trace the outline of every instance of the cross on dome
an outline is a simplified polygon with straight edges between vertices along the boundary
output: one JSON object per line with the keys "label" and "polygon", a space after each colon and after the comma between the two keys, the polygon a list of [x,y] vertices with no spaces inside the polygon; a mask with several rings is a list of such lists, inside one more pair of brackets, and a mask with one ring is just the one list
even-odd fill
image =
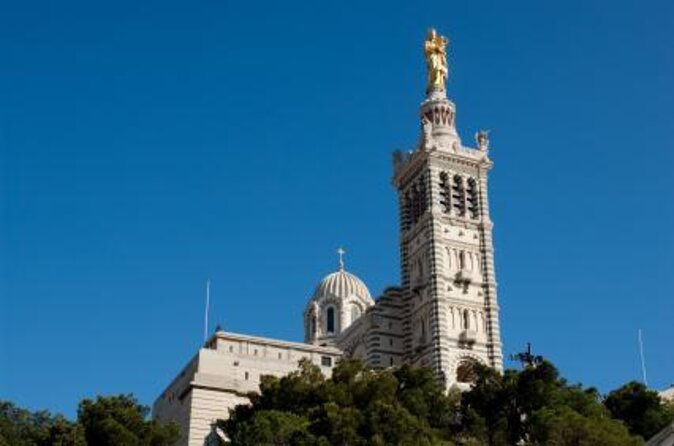
{"label": "cross on dome", "polygon": [[337,250],[337,252],[339,256],[339,270],[342,271],[345,269],[344,256],[344,255],[346,252],[344,248],[340,247]]}

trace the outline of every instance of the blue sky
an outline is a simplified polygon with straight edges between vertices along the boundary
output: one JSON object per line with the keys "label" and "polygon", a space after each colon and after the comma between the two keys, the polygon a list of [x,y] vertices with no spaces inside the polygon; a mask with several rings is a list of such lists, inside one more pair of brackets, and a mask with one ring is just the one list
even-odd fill
{"label": "blue sky", "polygon": [[661,389],[674,381],[674,356],[671,345],[674,314],[673,89],[674,7],[671,2],[381,2],[229,2],[214,1],[4,2],[0,5],[0,397],[34,409],[46,408],[73,416],[78,400],[101,393],[133,392],[149,404],[201,345],[205,279],[212,279],[212,319],[231,331],[302,340],[301,311],[318,281],[337,266],[336,247],[347,246],[347,268],[361,277],[375,294],[399,279],[396,196],[390,183],[392,150],[412,147],[418,135],[417,113],[424,91],[424,65],[421,46],[427,27],[434,26],[451,37],[449,96],[456,102],[458,130],[468,144],[477,128],[492,128],[491,198],[505,355],[521,350],[528,340],[537,352],[551,358],[568,378],[608,390],[640,376],[636,331],[643,327],[649,383]]}

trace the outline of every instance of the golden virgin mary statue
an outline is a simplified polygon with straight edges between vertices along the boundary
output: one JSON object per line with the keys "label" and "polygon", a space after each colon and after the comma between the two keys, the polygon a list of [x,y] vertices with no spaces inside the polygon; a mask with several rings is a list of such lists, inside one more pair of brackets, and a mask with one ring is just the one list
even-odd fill
{"label": "golden virgin mary statue", "polygon": [[446,47],[448,43],[448,39],[437,34],[436,30],[431,28],[428,32],[424,45],[424,51],[426,59],[428,72],[427,91],[436,90],[445,90],[445,81],[447,77],[448,71],[446,52]]}

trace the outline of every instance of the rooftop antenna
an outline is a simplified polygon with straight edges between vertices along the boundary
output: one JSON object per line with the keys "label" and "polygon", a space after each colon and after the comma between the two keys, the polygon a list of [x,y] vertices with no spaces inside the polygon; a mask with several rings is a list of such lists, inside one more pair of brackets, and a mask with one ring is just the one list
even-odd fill
{"label": "rooftop antenna", "polygon": [[640,327],[638,330],[638,338],[640,354],[641,363],[642,375],[644,385],[648,386],[646,371],[644,352],[643,345],[642,329]]}
{"label": "rooftop antenna", "polygon": [[210,301],[210,279],[207,279],[206,284],[206,299],[205,303],[204,326],[204,342],[206,342],[208,337],[208,321]]}

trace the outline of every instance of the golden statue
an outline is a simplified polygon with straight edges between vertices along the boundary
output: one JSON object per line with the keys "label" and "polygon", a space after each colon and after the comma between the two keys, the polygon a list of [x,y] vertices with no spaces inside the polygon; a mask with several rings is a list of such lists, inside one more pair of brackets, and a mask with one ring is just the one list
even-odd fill
{"label": "golden statue", "polygon": [[427,65],[428,74],[427,91],[436,90],[445,90],[445,81],[447,77],[448,71],[446,52],[446,47],[448,43],[448,39],[437,34],[436,30],[431,28],[428,32],[424,45],[424,49]]}

